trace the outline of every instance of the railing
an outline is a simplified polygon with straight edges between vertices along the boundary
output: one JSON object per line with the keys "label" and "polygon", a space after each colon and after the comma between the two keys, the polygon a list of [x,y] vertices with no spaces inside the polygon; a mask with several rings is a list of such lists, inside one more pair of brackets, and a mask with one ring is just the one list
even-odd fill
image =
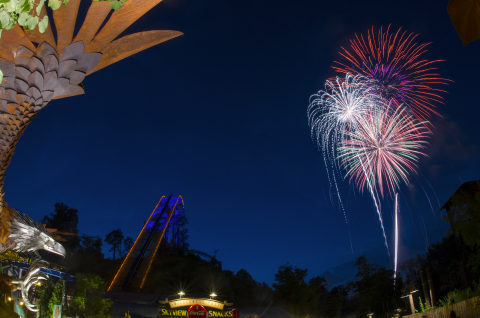
{"label": "railing", "polygon": [[452,305],[421,313],[417,313],[412,315],[404,316],[402,317],[407,318],[448,318],[453,317],[449,314],[453,311],[456,313],[454,317],[463,318],[473,318],[480,317],[480,297],[475,297]]}

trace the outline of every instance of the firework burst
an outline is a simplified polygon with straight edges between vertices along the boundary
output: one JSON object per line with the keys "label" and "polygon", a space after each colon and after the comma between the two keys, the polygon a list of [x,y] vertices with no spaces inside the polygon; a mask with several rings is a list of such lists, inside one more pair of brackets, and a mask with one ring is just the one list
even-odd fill
{"label": "firework burst", "polygon": [[370,114],[370,109],[375,106],[375,96],[365,84],[365,79],[362,75],[353,76],[347,73],[344,79],[337,77],[335,83],[331,81],[327,80],[324,91],[320,91],[316,94],[312,95],[310,104],[308,108],[308,116],[312,137],[317,139],[318,145],[323,149],[325,159],[334,159],[338,142],[342,141],[344,136],[343,132],[351,129],[365,116]]}
{"label": "firework burst", "polygon": [[407,108],[415,117],[421,121],[427,120],[433,114],[438,115],[435,104],[443,101],[439,93],[446,91],[432,87],[438,84],[447,84],[448,80],[440,77],[433,64],[444,60],[429,61],[423,57],[427,47],[430,43],[419,44],[415,42],[417,35],[400,29],[394,33],[390,33],[390,25],[384,33],[381,27],[376,37],[374,29],[369,30],[365,38],[361,33],[351,40],[351,51],[344,48],[340,54],[348,61],[342,62],[334,62],[338,65],[332,67],[337,71],[341,73],[361,74],[365,77],[367,85],[382,98],[388,101],[392,101],[396,106],[402,105]]}
{"label": "firework burst", "polygon": [[338,158],[346,172],[346,177],[355,182],[361,191],[367,186],[378,188],[383,198],[385,186],[391,195],[398,189],[402,180],[408,184],[408,174],[415,171],[419,157],[427,155],[422,151],[427,146],[430,132],[426,127],[427,123],[416,120],[409,115],[404,107],[392,107],[390,103],[387,106],[373,109],[370,115],[362,118],[354,130],[343,131],[346,137],[339,143],[338,152]]}

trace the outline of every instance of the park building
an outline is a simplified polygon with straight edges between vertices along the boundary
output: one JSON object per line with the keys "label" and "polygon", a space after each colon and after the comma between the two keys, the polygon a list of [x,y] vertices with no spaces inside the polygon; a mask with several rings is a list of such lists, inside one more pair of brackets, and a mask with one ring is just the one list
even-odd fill
{"label": "park building", "polygon": [[[160,294],[151,294],[120,292],[107,292],[106,296],[114,301],[111,318],[124,318],[128,315],[132,318],[198,318],[191,314],[188,315],[189,309],[199,305],[205,308],[206,314],[203,318],[296,318],[281,307],[244,307],[239,308],[235,307],[233,303],[223,302],[210,298],[204,298],[200,295],[193,295],[189,297],[185,297],[183,292],[172,299]],[[237,314],[235,317],[235,310]]]}

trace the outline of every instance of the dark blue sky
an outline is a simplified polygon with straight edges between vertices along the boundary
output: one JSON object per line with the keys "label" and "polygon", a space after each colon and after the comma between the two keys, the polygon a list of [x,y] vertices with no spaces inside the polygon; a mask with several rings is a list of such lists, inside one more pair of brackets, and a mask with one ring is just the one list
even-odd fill
{"label": "dark blue sky", "polygon": [[[368,193],[360,194],[345,181],[339,184],[351,224],[347,226],[342,211],[328,199],[331,194],[321,154],[311,139],[306,112],[310,95],[323,88],[325,79],[335,74],[331,67],[340,50],[355,33],[364,33],[372,26],[402,27],[419,35],[419,42],[431,42],[426,58],[447,60],[438,64],[443,76],[454,81],[448,88],[444,105],[437,105],[442,116],[433,120],[436,126],[428,158],[421,161],[418,176],[412,177],[412,185],[402,187],[400,260],[425,252],[426,245],[438,240],[445,232],[446,226],[437,210],[462,181],[480,179],[478,143],[478,72],[480,68],[480,40],[464,47],[447,14],[447,1],[326,1],[310,0],[288,1],[261,1],[165,0],[129,28],[126,33],[158,29],[178,30],[185,34],[110,66],[85,78],[86,95],[54,101],[33,121],[19,143],[6,179],[6,200],[13,206],[39,219],[52,211],[54,202],[63,202],[79,210],[80,232],[103,237],[112,230],[120,227],[125,234],[135,237],[162,195],[181,194],[185,201],[191,247],[211,253],[216,249],[224,268],[236,271],[244,267],[256,280],[272,283],[278,267],[287,262],[309,270],[310,275],[320,275],[328,268],[353,260],[349,232],[355,257],[370,251],[387,255],[378,219]],[[383,202],[384,218],[389,244],[393,244],[391,199]]]}

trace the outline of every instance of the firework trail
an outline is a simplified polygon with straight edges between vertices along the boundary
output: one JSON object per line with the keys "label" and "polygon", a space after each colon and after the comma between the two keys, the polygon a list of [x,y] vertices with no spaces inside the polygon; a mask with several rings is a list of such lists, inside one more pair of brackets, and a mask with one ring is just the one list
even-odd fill
{"label": "firework trail", "polygon": [[397,268],[398,254],[398,193],[396,193],[395,196],[395,250],[394,269],[394,279],[396,279]]}
{"label": "firework trail", "polygon": [[[367,187],[374,201],[381,226],[387,250],[388,246],[381,210],[378,206],[379,197],[378,190],[383,198],[386,187],[391,195],[397,191],[402,180],[408,184],[408,174],[415,171],[416,166],[419,156],[427,156],[422,151],[428,143],[427,139],[430,132],[426,127],[425,122],[420,122],[408,115],[404,107],[392,107],[390,102],[371,109],[371,114],[360,119],[354,130],[344,131],[345,137],[340,143],[338,150],[338,158],[346,172],[345,177],[355,182],[361,191]],[[398,251],[397,231],[399,230],[395,222],[395,276]],[[397,217],[398,201],[395,193],[395,217]]]}
{"label": "firework trail", "polygon": [[336,173],[338,166],[335,158],[338,143],[344,139],[343,131],[351,129],[359,122],[360,118],[369,114],[371,108],[375,106],[375,96],[365,84],[365,80],[362,75],[353,76],[350,74],[346,74],[345,78],[336,78],[335,82],[327,80],[325,86],[325,90],[321,90],[316,94],[311,96],[308,111],[308,117],[312,138],[316,139],[318,144],[322,151],[330,184],[334,186],[346,221],[347,217],[343,205],[338,188]]}
{"label": "firework trail", "polygon": [[414,41],[418,35],[399,29],[395,32],[390,33],[390,25],[385,32],[380,28],[377,35],[373,27],[368,31],[366,36],[361,34],[350,40],[351,50],[343,48],[340,54],[347,60],[343,62],[336,62],[336,66],[331,67],[341,73],[362,74],[366,79],[366,84],[381,97],[387,101],[391,101],[397,106],[404,105],[420,122],[430,118],[432,114],[439,115],[436,111],[435,103],[442,102],[442,97],[438,94],[446,91],[433,87],[439,84],[446,84],[452,81],[440,77],[434,64],[445,60],[436,60],[430,61],[423,56],[429,43],[418,44]]}

